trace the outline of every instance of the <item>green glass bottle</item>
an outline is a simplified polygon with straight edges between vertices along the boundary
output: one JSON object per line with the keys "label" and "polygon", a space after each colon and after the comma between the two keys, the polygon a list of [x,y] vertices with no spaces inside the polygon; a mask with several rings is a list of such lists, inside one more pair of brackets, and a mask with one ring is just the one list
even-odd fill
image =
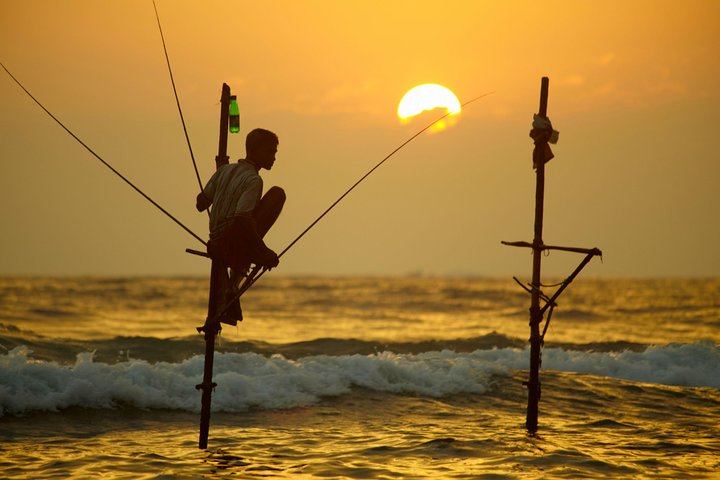
{"label": "green glass bottle", "polygon": [[229,131],[232,133],[239,133],[240,129],[239,109],[235,95],[231,95],[230,99],[229,116]]}

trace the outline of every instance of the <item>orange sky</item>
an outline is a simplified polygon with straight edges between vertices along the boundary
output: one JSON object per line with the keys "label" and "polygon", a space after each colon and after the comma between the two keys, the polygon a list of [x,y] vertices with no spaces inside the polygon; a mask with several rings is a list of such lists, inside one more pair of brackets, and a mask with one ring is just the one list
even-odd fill
{"label": "orange sky", "polygon": [[[240,103],[242,135],[230,138],[231,158],[243,157],[243,134],[259,125],[277,131],[281,140],[276,167],[264,176],[266,185],[281,184],[289,194],[287,207],[267,240],[279,252],[365,172],[424,125],[416,121],[402,126],[394,114],[405,91],[421,83],[439,83],[453,90],[462,102],[492,90],[496,93],[465,108],[454,127],[416,139],[361,185],[282,259],[280,273],[342,274],[346,273],[530,275],[529,252],[500,245],[500,240],[531,240],[535,180],[531,165],[532,143],[527,134],[538,103],[540,76],[550,76],[549,116],[562,135],[547,170],[545,237],[546,243],[601,248],[605,259],[592,262],[585,275],[606,276],[718,275],[720,271],[719,163],[715,147],[720,107],[719,1],[502,2],[168,1],[157,1],[180,99],[203,181],[212,174],[217,146],[218,99],[222,82],[230,84]],[[6,0],[0,1],[0,59],[27,88],[85,142],[195,231],[206,236],[207,218],[193,210],[197,186],[177,112],[151,0],[115,2]],[[0,70],[0,206],[4,233],[0,238],[0,274],[207,274],[207,261],[184,254],[184,248],[201,246],[103,167],[45,114]],[[564,275],[581,259],[572,254],[552,253],[543,264],[547,274]]]}

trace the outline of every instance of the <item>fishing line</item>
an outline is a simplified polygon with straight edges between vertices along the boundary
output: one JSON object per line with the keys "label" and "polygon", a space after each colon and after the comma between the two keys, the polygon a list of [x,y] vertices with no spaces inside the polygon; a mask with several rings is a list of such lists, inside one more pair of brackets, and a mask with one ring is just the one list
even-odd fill
{"label": "fishing line", "polygon": [[[328,213],[353,190],[379,167],[414,139],[451,114],[451,112],[448,112],[420,130],[400,145],[373,167],[347,190],[285,248],[278,256],[279,259],[292,247]],[[216,315],[219,318],[231,305],[236,300],[246,291],[268,270],[264,268],[257,274],[258,267],[255,267],[241,287],[231,300],[226,303]],[[470,100],[462,104],[461,108],[496,92],[492,91],[481,95]]]}
{"label": "fishing line", "polygon": [[[447,113],[434,121],[416,133],[390,153],[364,175],[344,193],[331,205],[297,237],[278,255],[278,259],[293,246],[328,213],[353,190],[363,181],[385,162],[405,146],[421,134],[453,113],[449,111]],[[491,94],[495,92],[488,92],[462,104],[461,108]]]}
{"label": "fishing line", "polygon": [[153,5],[162,42],[165,56],[176,102],[182,125],[188,147],[196,176],[199,186],[201,192],[203,189],[203,185],[199,173],[186,126],[177,91],[171,67],[164,37],[155,0],[153,0]]}
{"label": "fishing line", "polygon": [[205,241],[186,226],[161,206],[123,175],[114,168],[94,151],[69,129],[26,89],[22,84],[5,66],[1,61],[0,65],[23,91],[59,125],[79,143],[89,152],[114,173],[152,204],[187,232],[203,244],[207,246],[207,242]]}

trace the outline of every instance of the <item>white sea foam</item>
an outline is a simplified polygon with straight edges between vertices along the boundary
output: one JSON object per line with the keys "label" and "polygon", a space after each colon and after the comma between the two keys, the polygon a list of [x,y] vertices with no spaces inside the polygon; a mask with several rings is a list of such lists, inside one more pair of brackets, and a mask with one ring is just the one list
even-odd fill
{"label": "white sea foam", "polygon": [[[252,408],[285,408],[316,403],[321,397],[347,394],[354,386],[377,391],[438,397],[460,393],[483,393],[492,387],[493,377],[509,375],[515,370],[527,369],[529,351],[507,348],[461,353],[449,351],[406,354],[381,353],[370,355],[311,356],[292,361],[279,355],[268,357],[252,353],[216,353],[214,379],[220,386],[213,395],[213,409],[217,411],[242,411]],[[34,361],[26,347],[19,347],[0,357],[0,414],[18,414],[33,411],[53,411],[71,407],[110,408],[123,405],[151,409],[199,410],[199,395],[195,388],[202,376],[204,358],[197,356],[180,363],[149,363],[138,359],[114,364],[95,362],[91,353],[79,354],[74,365]],[[644,382],[674,385],[720,388],[720,349],[709,341],[650,348],[643,352],[606,353],[569,351],[549,348],[544,350],[543,369],[593,374]]]}
{"label": "white sea foam", "polygon": [[[706,341],[689,344],[675,344],[651,347],[641,352],[630,351],[616,352],[592,352],[547,348],[543,349],[542,360],[542,369],[598,375],[634,381],[679,386],[720,388],[720,347],[711,342]],[[527,369],[529,362],[529,350],[508,349],[477,350],[470,355],[485,361],[498,362],[510,369],[518,370]]]}
{"label": "white sea foam", "polygon": [[608,353],[567,351],[560,349],[547,349],[544,353],[543,367],[551,369],[600,375],[641,382],[680,386],[720,388],[720,347],[708,341],[689,344],[675,344],[659,347],[650,347],[642,352],[629,351]]}

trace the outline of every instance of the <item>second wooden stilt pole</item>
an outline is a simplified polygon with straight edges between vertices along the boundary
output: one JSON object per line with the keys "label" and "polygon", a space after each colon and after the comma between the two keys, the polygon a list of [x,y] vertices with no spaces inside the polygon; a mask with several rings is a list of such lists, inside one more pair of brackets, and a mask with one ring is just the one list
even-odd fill
{"label": "second wooden stilt pole", "polygon": [[[554,157],[548,143],[556,143],[559,133],[554,131],[547,116],[549,81],[548,77],[542,77],[541,84],[540,106],[537,116],[533,120],[533,128],[529,135],[534,139],[533,165],[536,175],[534,234],[532,243],[521,241],[509,242],[501,241],[505,245],[532,249],[533,257],[532,279],[528,288],[516,279],[527,292],[531,293],[530,318],[530,361],[529,378],[524,384],[528,389],[528,400],[526,422],[526,427],[529,433],[535,433],[538,428],[538,409],[541,392],[540,370],[542,361],[542,351],[544,340],[553,310],[557,305],[555,301],[594,256],[601,256],[602,252],[597,248],[582,248],[545,245],[542,237],[543,231],[545,176],[545,164]],[[550,298],[541,291],[541,262],[544,252],[555,250],[585,254],[586,256],[577,267],[561,284],[555,293]],[[544,319],[545,324],[542,333],[540,327]],[[543,318],[547,311],[547,319]]]}
{"label": "second wooden stilt pole", "polygon": [[[543,221],[545,170],[545,150],[547,146],[547,140],[535,141],[533,153],[533,163],[536,173],[535,216],[534,222],[533,257],[533,264],[531,288],[530,327],[530,365],[529,378],[526,384],[528,389],[528,401],[526,423],[526,428],[531,432],[537,431],[538,421],[538,406],[541,393],[541,385],[539,373],[541,364],[542,337],[540,331],[543,314],[540,306],[541,268],[541,262],[544,246],[542,237]],[[540,105],[538,115],[542,117],[547,117],[547,110],[549,83],[548,77],[543,77],[541,81],[541,88]]]}

